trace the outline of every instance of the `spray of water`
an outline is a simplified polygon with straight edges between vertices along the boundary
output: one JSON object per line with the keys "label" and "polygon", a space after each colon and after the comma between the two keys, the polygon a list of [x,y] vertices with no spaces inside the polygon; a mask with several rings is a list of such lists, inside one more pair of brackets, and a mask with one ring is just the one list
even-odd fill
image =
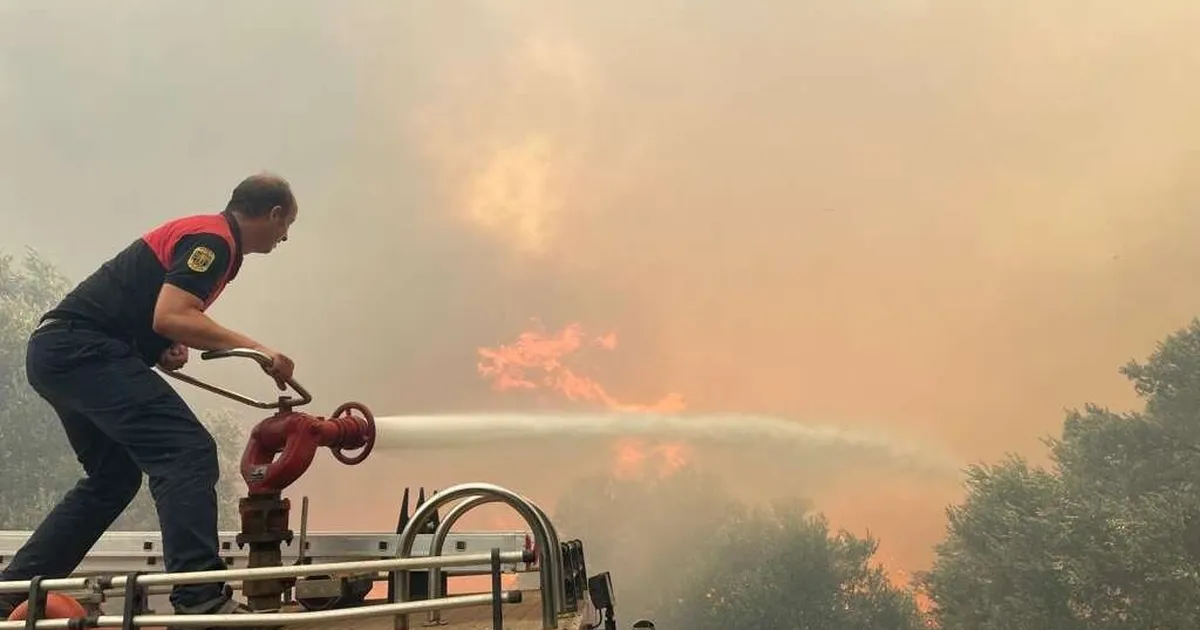
{"label": "spray of water", "polygon": [[913,444],[882,433],[850,430],[826,425],[813,425],[767,416],[738,414],[667,414],[614,412],[610,413],[490,413],[377,417],[378,433],[377,448],[392,450],[458,449],[485,446],[553,444],[571,446],[624,437],[685,442],[691,446],[724,449],[735,455],[740,450],[751,452],[757,457],[770,453],[794,462],[801,459],[813,466],[866,458],[877,464],[886,462],[912,471],[943,475],[959,472],[961,464],[946,454],[926,445]]}

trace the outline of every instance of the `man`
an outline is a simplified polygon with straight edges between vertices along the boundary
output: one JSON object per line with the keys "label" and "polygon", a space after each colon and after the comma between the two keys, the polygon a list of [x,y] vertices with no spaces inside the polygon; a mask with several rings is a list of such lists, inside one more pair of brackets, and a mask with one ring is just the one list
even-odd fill
{"label": "man", "polygon": [[[294,370],[290,358],[252,339],[217,324],[204,313],[239,272],[244,254],[269,253],[286,238],[299,210],[289,184],[277,175],[253,175],[236,186],[224,212],[177,218],[145,233],[78,285],[44,317],[28,341],[26,371],[31,386],[53,407],[86,474],[50,513],[0,576],[1,580],[25,580],[34,576],[61,577],[68,575],[137,494],[145,472],[160,521],[166,572],[225,569],[218,548],[216,487],[219,471],[215,440],[180,397],[152,367],[174,371],[186,363],[189,349],[213,350],[243,347],[259,350],[273,359],[268,371],[282,389]],[[170,599],[177,613],[215,613],[244,612],[223,583],[174,587]],[[0,614],[7,615],[25,596],[15,595],[0,603]]]}

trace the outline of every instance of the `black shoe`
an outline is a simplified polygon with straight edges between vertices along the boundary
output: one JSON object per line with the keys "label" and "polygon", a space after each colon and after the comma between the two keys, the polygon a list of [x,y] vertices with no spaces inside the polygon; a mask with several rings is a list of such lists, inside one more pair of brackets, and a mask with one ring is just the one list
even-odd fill
{"label": "black shoe", "polygon": [[[233,614],[244,614],[252,612],[250,608],[232,597],[232,589],[226,587],[225,592],[221,597],[196,605],[191,606],[175,607],[175,614],[180,615]],[[217,630],[218,626],[210,628],[190,626],[181,626],[177,627],[167,626],[166,630]]]}
{"label": "black shoe", "polygon": [[0,595],[0,620],[7,620],[11,615],[17,606],[24,602],[27,597],[24,593],[5,593]]}

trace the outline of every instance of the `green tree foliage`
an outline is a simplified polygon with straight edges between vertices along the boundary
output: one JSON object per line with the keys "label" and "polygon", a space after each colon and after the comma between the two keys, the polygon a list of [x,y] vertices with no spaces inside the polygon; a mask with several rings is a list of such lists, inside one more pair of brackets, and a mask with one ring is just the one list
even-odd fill
{"label": "green tree foliage", "polygon": [[935,616],[941,627],[981,630],[1036,629],[1078,629],[1069,607],[1069,580],[1054,552],[1061,546],[1064,530],[1057,513],[1061,490],[1059,480],[1052,474],[1032,467],[1017,457],[997,465],[972,467],[967,474],[967,498],[964,504],[948,510],[949,537],[937,549],[937,559],[931,571],[917,577],[938,607]]}
{"label": "green tree foliage", "polygon": [[923,627],[911,594],[890,584],[882,570],[870,562],[876,549],[876,541],[829,530],[826,520],[801,502],[782,502],[766,508],[752,508],[733,499],[715,480],[687,468],[666,479],[591,479],[580,482],[559,501],[555,522],[566,537],[583,539],[589,572],[613,571],[618,620],[625,625],[638,616],[654,618],[660,627],[699,630],[726,630],[730,628],[808,628],[814,630],[907,630]]}
{"label": "green tree foliage", "polygon": [[912,594],[893,586],[882,569],[870,563],[878,545],[873,538],[859,538],[845,531],[831,532],[824,517],[810,512],[809,506],[800,502],[781,502],[768,509],[742,509],[733,513],[714,537],[713,546],[700,556],[674,609],[668,609],[671,627],[702,628],[804,628],[838,630],[914,630],[923,626]]}
{"label": "green tree foliage", "polygon": [[[42,314],[59,300],[72,284],[54,266],[32,251],[19,261],[11,255],[0,251],[0,480],[0,529],[33,529],[49,510],[82,475],[82,471],[52,410],[28,385],[24,372],[26,343],[29,334]],[[221,517],[223,527],[236,526],[237,498],[244,489],[237,466],[246,432],[228,411],[209,411],[200,415],[218,442],[222,462]],[[144,484],[139,495],[114,526],[114,529],[158,530],[157,515],[148,491],[148,484]]]}
{"label": "green tree foliage", "polygon": [[44,403],[28,386],[24,371],[25,344],[29,333],[44,310],[53,304],[69,286],[66,281],[50,264],[31,253],[18,266],[9,255],[0,256],[0,480],[0,526],[10,529],[30,529],[56,503],[63,491],[75,482],[80,469],[61,429]]}
{"label": "green tree foliage", "polygon": [[1066,415],[1061,438],[1048,440],[1052,465],[1046,470],[1036,469],[1015,458],[996,466],[977,466],[969,470],[966,502],[949,510],[948,535],[937,551],[937,561],[920,580],[937,607],[935,616],[944,630],[1020,628],[1053,630],[1129,628],[1146,629],[1195,627],[1200,620],[1200,443],[1200,322],[1196,321],[1165,338],[1145,363],[1131,362],[1121,368],[1145,403],[1143,412],[1118,414],[1092,404]]}
{"label": "green tree foliage", "polygon": [[578,538],[584,542],[589,574],[607,570],[613,571],[619,614],[653,616],[665,623],[666,610],[679,595],[678,577],[686,572],[684,565],[709,546],[713,537],[739,505],[716,481],[690,468],[686,468],[667,478],[618,478],[606,476],[578,479],[555,503],[555,513],[550,516],[565,539]]}

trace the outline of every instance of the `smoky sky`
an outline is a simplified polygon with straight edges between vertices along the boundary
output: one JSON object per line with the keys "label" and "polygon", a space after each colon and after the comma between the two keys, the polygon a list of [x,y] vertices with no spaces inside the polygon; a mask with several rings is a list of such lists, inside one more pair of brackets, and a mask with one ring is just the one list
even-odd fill
{"label": "smoky sky", "polygon": [[[494,392],[475,370],[476,348],[507,342],[538,318],[549,332],[577,320],[591,333],[618,332],[618,346],[578,367],[621,399],[649,402],[678,391],[694,410],[768,413],[806,421],[879,427],[951,449],[965,461],[996,458],[1010,449],[1041,457],[1040,437],[1056,432],[1064,410],[1092,401],[1124,408],[1136,403],[1117,369],[1200,311],[1195,250],[1200,89],[1195,86],[1200,5],[1187,0],[1070,2],[1066,0],[841,0],[598,2],[162,2],[123,0],[103,3],[10,1],[0,5],[0,246],[36,247],[77,279],[142,231],[178,214],[218,210],[239,178],[263,169],[291,179],[302,210],[289,242],[269,256],[252,258],[212,312],[220,320],[291,354],[323,413],[346,399],[363,400],[383,415],[522,408],[530,398]],[[203,365],[193,369],[270,396],[254,369]]]}

